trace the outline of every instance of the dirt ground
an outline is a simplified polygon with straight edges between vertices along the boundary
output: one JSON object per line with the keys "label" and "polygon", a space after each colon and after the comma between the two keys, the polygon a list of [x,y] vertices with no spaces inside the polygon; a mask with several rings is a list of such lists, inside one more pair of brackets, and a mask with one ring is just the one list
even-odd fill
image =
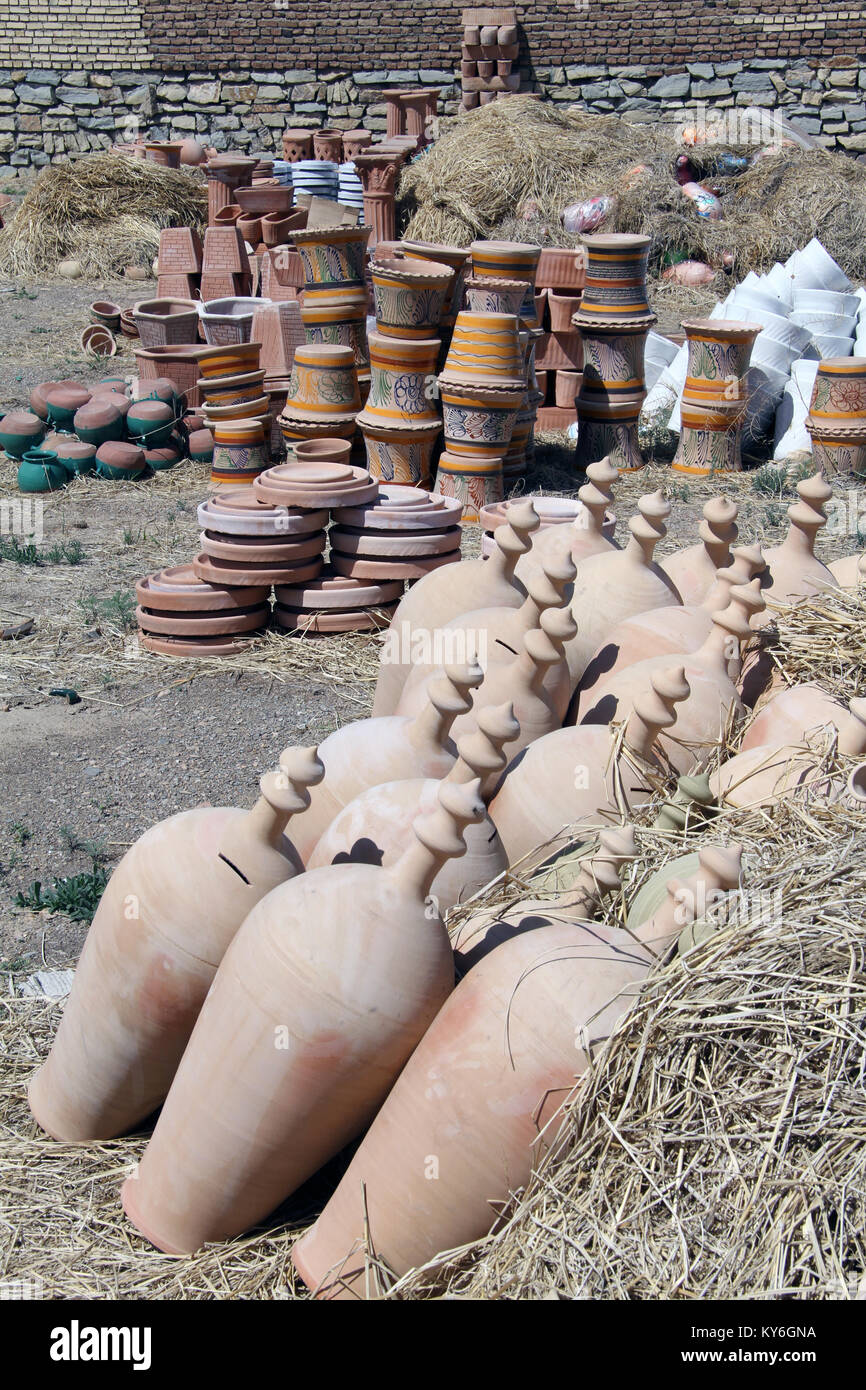
{"label": "dirt ground", "polygon": [[[160,818],[198,804],[251,804],[259,776],[289,743],[315,744],[340,723],[370,713],[378,639],[362,636],[341,640],[268,637],[249,655],[221,662],[180,662],[141,651],[135,638],[134,589],[135,580],[158,568],[189,561],[197,551],[196,507],[210,492],[207,467],[188,462],[138,485],[79,479],[62,493],[45,498],[39,564],[0,561],[0,626],[34,619],[32,635],[0,644],[0,970],[14,974],[75,962],[87,924],[15,902],[18,895],[34,903],[32,885],[112,866],[136,837]],[[0,405],[3,411],[22,406],[40,380],[67,376],[89,381],[135,368],[129,341],[121,338],[121,354],[101,366],[85,359],[76,343],[91,301],[102,296],[130,304],[142,289],[122,281],[92,283],[45,280],[0,293]],[[662,462],[618,485],[619,539],[638,496],[668,486],[675,506],[662,554],[695,541],[701,506],[720,486],[702,481],[684,483]],[[740,501],[740,540],[777,544],[784,533],[787,496],[777,501],[756,494],[753,473],[727,479],[723,488]],[[570,453],[559,436],[540,448],[538,469],[529,488],[574,492],[581,481],[570,473]],[[827,559],[857,548],[850,536],[823,536],[819,551]],[[14,463],[1,458],[0,502],[17,499]],[[474,552],[479,536],[469,531],[463,548]]]}

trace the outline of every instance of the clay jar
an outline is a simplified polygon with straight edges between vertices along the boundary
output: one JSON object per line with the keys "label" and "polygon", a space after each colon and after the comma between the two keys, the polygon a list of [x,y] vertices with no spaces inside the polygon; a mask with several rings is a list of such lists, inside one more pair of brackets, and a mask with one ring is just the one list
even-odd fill
{"label": "clay jar", "polygon": [[366,248],[370,232],[370,227],[350,228],[331,227],[292,232],[291,237],[300,255],[305,279],[305,303],[333,303],[341,301],[347,287],[363,288]]}
{"label": "clay jar", "polygon": [[261,797],[252,811],[223,807],[204,807],[174,815],[140,836],[115,869],[92,923],[52,1051],[28,1088],[31,1109],[42,1129],[64,1141],[109,1139],[143,1121],[164,1099],[223,954],[250,909],[272,889],[303,869],[285,830],[292,813],[305,805],[306,789],[324,775],[314,748],[284,753],[280,772],[261,779]]}
{"label": "clay jar", "polygon": [[525,283],[521,281],[471,276],[465,280],[465,291],[468,310],[475,312],[489,312],[519,315],[525,295]]}
{"label": "clay jar", "polygon": [[75,385],[57,385],[44,392],[48,421],[54,427],[60,430],[72,432],[75,413],[90,400],[92,392],[76,383]]}
{"label": "clay jar", "polygon": [[[127,1214],[155,1245],[169,1252],[193,1251],[207,1241],[224,1239],[254,1226],[369,1123],[414,1048],[453,987],[453,958],[442,919],[424,903],[440,864],[463,850],[462,828],[484,813],[476,784],[443,787],[436,813],[417,822],[415,840],[393,869],[357,864],[314,870],[277,889],[253,909],[224,958],[135,1179],[126,1182],[122,1195]],[[234,1038],[232,1066],[225,1070],[225,1044]]]}
{"label": "clay jar", "polygon": [[444,303],[453,278],[452,268],[444,263],[401,257],[374,258],[371,267],[373,294],[378,333],[401,339],[431,339],[439,323]]}
{"label": "clay jar", "polygon": [[641,408],[646,397],[644,373],[644,350],[650,319],[642,322],[598,325],[587,321],[581,324],[584,359],[584,367],[580,389],[575,402],[578,420],[578,444],[576,463],[579,468],[608,456],[621,472],[639,471],[644,465],[637,438],[637,426]]}
{"label": "clay jar", "polygon": [[701,542],[662,559],[662,567],[676,585],[684,604],[696,604],[701,602],[715,582],[717,571],[732,564],[731,547],[737,537],[736,519],[739,507],[731,500],[720,496],[712,499],[704,505],[698,530]]}
{"label": "clay jar", "polygon": [[135,481],[143,475],[147,467],[143,449],[132,443],[113,441],[101,444],[98,448],[96,455],[98,473],[101,477],[116,481]]}
{"label": "clay jar", "polygon": [[445,450],[439,455],[435,484],[435,492],[461,502],[461,519],[464,524],[478,524],[481,510],[504,499],[503,455],[497,454],[487,457],[480,455],[455,455]]}
{"label": "clay jar", "polygon": [[0,446],[9,457],[21,459],[26,451],[36,447],[47,433],[45,423],[35,414],[25,411],[16,411],[5,415],[0,422]]}
{"label": "clay jar", "polygon": [[673,582],[653,558],[655,547],[667,533],[665,522],[672,508],[660,491],[639,499],[638,515],[630,519],[629,528],[631,535],[627,546],[621,551],[597,553],[579,561],[572,610],[578,626],[578,637],[565,647],[573,684],[577,686],[590,659],[612,627],[634,615],[651,609],[681,604],[681,598]]}
{"label": "clay jar", "polygon": [[530,244],[502,241],[476,241],[471,244],[470,251],[473,277],[523,281],[526,287],[520,313],[523,326],[530,328],[538,328],[534,295],[535,277],[542,248]]}
{"label": "clay jar", "polygon": [[750,723],[740,743],[740,753],[762,746],[774,747],[798,744],[814,731],[830,727],[838,732],[838,750],[843,756],[862,757],[866,749],[866,705],[862,699],[852,699],[849,707],[814,684],[809,683],[784,689],[763,704]]}
{"label": "clay jar", "polygon": [[446,245],[412,240],[405,240],[400,244],[403,251],[412,258],[429,260],[450,266],[454,273],[453,279],[446,293],[440,320],[443,324],[452,323],[462,305],[466,269],[469,259],[469,249]]}
{"label": "clay jar", "polygon": [[382,650],[373,710],[376,715],[393,713],[414,663],[412,645],[415,629],[423,636],[474,606],[502,605],[517,608],[526,597],[526,590],[513,575],[518,558],[529,550],[531,533],[538,528],[538,518],[531,504],[515,504],[509,509],[508,520],[495,533],[495,550],[489,559],[466,560],[427,576],[411,588],[401,601]]}
{"label": "clay jar", "polygon": [[442,385],[454,383],[475,383],[498,386],[507,389],[525,389],[524,357],[518,337],[518,319],[515,315],[496,313],[479,313],[463,310],[457,316],[442,378]]}
{"label": "clay jar", "polygon": [[146,400],[133,403],[128,412],[126,419],[126,428],[131,440],[147,448],[160,448],[169,443],[175,423],[175,415],[172,406],[160,400]]}
{"label": "clay jar", "polygon": [[[833,574],[814,554],[817,532],[828,523],[823,505],[832,497],[832,490],[822,473],[797,483],[798,501],[787,509],[790,526],[785,539],[780,546],[770,548],[765,554],[767,568],[762,578],[767,600],[772,605],[786,604],[838,586]],[[763,621],[769,622],[772,615],[768,612]]]}
{"label": "clay jar", "polygon": [[[412,1056],[320,1218],[293,1248],[293,1261],[303,1281],[325,1299],[373,1297],[378,1281],[365,1273],[365,1249],[398,1275],[485,1235],[512,1193],[520,1190],[558,1135],[564,1103],[600,1045],[636,996],[640,982],[681,930],[681,907],[735,889],[739,883],[740,849],[706,848],[696,873],[684,883],[674,880],[664,905],[632,935],[624,930],[576,920],[557,921],[504,942],[470,971],[447,1001]],[[430,1155],[438,1157],[437,1180],[430,1181]]]}
{"label": "clay jar", "polygon": [[618,470],[606,458],[587,467],[587,482],[578,491],[577,513],[569,524],[544,526],[535,537],[530,552],[518,561],[516,573],[521,582],[526,583],[532,576],[540,574],[545,563],[555,564],[569,557],[576,565],[591,555],[607,553],[620,550],[614,538],[616,520],[610,510],[614,500],[612,488],[619,476]]}
{"label": "clay jar", "polygon": [[585,236],[584,243],[588,258],[580,315],[620,323],[625,320],[642,318],[651,313],[646,290],[647,264],[651,238],[644,235],[611,233]]}
{"label": "clay jar", "polygon": [[349,348],[322,344],[301,344],[295,351],[291,379],[287,395],[286,414],[294,419],[308,417],[315,421],[332,420],[337,423],[353,420],[360,409],[360,398],[353,351]]}

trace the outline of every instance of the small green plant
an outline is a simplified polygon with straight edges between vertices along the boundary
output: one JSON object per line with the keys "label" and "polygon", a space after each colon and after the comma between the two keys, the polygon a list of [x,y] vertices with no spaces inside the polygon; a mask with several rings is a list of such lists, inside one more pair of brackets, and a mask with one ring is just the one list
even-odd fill
{"label": "small green plant", "polygon": [[23,822],[10,822],[9,829],[10,834],[18,845],[23,846],[31,837],[31,832]]}
{"label": "small green plant", "polygon": [[753,475],[752,488],[755,493],[761,496],[781,499],[790,493],[787,470],[768,464],[757,469]]}
{"label": "small green plant", "polygon": [[667,486],[667,492],[668,496],[671,501],[681,501],[685,502],[689,500],[691,496],[691,490],[687,483],[672,483]]}
{"label": "small green plant", "polygon": [[81,565],[85,559],[85,551],[81,541],[75,540],[66,542],[59,543],[43,553],[41,559],[47,564],[63,564],[71,566]]}
{"label": "small green plant", "polygon": [[37,546],[31,542],[22,545],[16,536],[0,538],[0,559],[23,565],[40,565],[40,558]]}
{"label": "small green plant", "polygon": [[60,837],[66,849],[71,853],[83,853],[89,857],[94,867],[102,866],[108,860],[109,856],[107,845],[104,839],[100,838],[90,839],[82,839],[72,827],[65,825],[60,829]]}
{"label": "small green plant", "polygon": [[783,507],[771,504],[764,506],[764,512],[765,522],[768,527],[777,527],[782,525],[786,519],[786,512]]}
{"label": "small green plant", "polygon": [[38,292],[29,291],[25,287],[21,287],[18,289],[13,291],[12,297],[18,299],[36,300],[38,297]]}
{"label": "small green plant", "polygon": [[117,590],[108,598],[100,599],[94,594],[78,601],[87,622],[98,627],[103,623],[110,627],[119,628],[122,632],[131,631],[136,625],[136,601],[133,594],[125,590]]}
{"label": "small green plant", "polygon": [[74,921],[91,922],[108,881],[108,869],[94,863],[92,870],[71,876],[55,879],[51,887],[44,890],[40,881],[34,881],[26,893],[19,892],[15,898],[15,905],[37,912],[43,911],[63,913]]}

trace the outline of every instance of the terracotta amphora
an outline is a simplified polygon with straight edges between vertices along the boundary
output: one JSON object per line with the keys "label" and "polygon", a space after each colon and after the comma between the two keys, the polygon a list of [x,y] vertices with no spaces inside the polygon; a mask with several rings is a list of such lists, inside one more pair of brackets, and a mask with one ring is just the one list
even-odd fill
{"label": "terracotta amphora", "polygon": [[765,551],[767,566],[763,581],[769,607],[761,625],[771,621],[773,606],[787,604],[839,586],[832,572],[815,556],[815,542],[819,530],[828,523],[823,505],[832,497],[832,489],[822,474],[818,473],[797,484],[799,500],[786,510],[791,524],[785,539],[780,546]]}
{"label": "terracotta amphora", "polygon": [[729,672],[729,662],[737,660],[741,645],[752,636],[751,619],[763,611],[764,603],[760,588],[760,579],[756,578],[747,585],[732,587],[728,607],[713,614],[711,631],[698,649],[690,653],[657,655],[620,670],[615,676],[599,683],[581,710],[581,724],[605,724],[627,717],[635,699],[640,697],[651,674],[674,661],[682,664],[692,693],[678,711],[675,723],[660,740],[663,750],[678,773],[690,771],[700,756],[721,742],[729,719],[742,716],[743,708],[736,685]]}
{"label": "terracotta amphora", "polygon": [[845,756],[862,757],[866,751],[866,700],[854,697],[848,706],[815,684],[807,683],[784,689],[765,702],[752,719],[740,743],[740,753],[760,747],[798,744],[812,733],[830,727],[838,732],[838,751]]}
{"label": "terracotta amphora", "polygon": [[285,831],[291,817],[309,805],[309,791],[325,773],[315,749],[291,749],[282,755],[279,772],[266,774],[261,781],[262,796],[250,812],[234,808],[202,807],[170,817],[142,835],[116,867],[92,923],[54,1045],[29,1087],[30,1108],[40,1127],[62,1141],[107,1139],[120,1135],[145,1119],[164,1099],[222,957],[248,912],[276,886],[302,872],[302,861]]}
{"label": "terracotta amphora", "polygon": [[581,511],[572,523],[545,527],[534,535],[531,551],[518,560],[515,572],[524,585],[533,574],[538,574],[545,563],[557,562],[566,557],[576,564],[594,554],[603,554],[620,549],[613,537],[610,521],[610,509],[614,502],[613,485],[619,478],[619,472],[607,458],[588,466],[586,473],[588,481],[578,490],[578,497],[583,505]]}
{"label": "terracotta amphora", "polygon": [[470,692],[480,686],[484,673],[476,663],[448,665],[441,677],[429,680],[423,707],[412,717],[394,715],[358,720],[342,726],[324,740],[319,751],[326,775],[311,794],[309,807],[293,824],[293,839],[304,864],[336,815],[351,801],[372,786],[405,778],[442,778],[449,772],[458,753],[450,735],[455,719],[472,709]]}
{"label": "terracotta amphora", "polygon": [[463,828],[484,814],[476,783],[445,784],[435,813],[416,822],[414,839],[393,869],[357,864],[318,869],[269,894],[248,916],[220,968],[136,1176],[123,1185],[123,1203],[128,1216],[155,1246],[172,1253],[192,1252],[208,1241],[223,1240],[253,1227],[365,1127],[387,1095],[400,1070],[453,987],[453,957],[442,919],[427,901],[433,879],[446,859],[464,852]]}
{"label": "terracotta amphora", "polygon": [[597,845],[584,853],[576,879],[568,890],[546,898],[524,897],[504,908],[479,908],[463,920],[450,935],[459,973],[464,974],[498,946],[514,937],[565,920],[591,920],[603,898],[622,891],[621,872],[625,864],[637,857],[637,847],[633,827],[627,825],[599,832]]}
{"label": "terracotta amphora", "polygon": [[[732,554],[733,563],[718,570],[715,581],[700,604],[695,605],[654,609],[636,615],[617,626],[594,654],[588,664],[575,697],[575,714],[577,718],[593,703],[595,690],[627,667],[656,655],[694,652],[699,648],[711,632],[713,614],[728,608],[732,587],[747,584],[764,570],[765,563],[759,546],[737,548]],[[735,681],[741,669],[739,646],[728,661],[728,672]]]}
{"label": "terracotta amphora", "polygon": [[629,520],[630,539],[623,550],[593,554],[579,561],[572,608],[578,627],[577,637],[567,645],[566,653],[573,686],[578,684],[592,655],[614,626],[638,613],[657,608],[680,605],[682,600],[674,583],[653,557],[656,546],[668,532],[665,523],[671,511],[670,504],[659,491],[638,500],[638,514]]}
{"label": "terracotta amphora", "polygon": [[[435,809],[441,783],[433,779],[411,778],[372,787],[349,803],[334,819],[309,857],[308,870],[339,863],[368,863],[392,867],[410,844],[414,819]],[[502,748],[516,739],[520,729],[509,702],[500,706],[483,708],[478,714],[476,730],[458,740],[458,758],[443,781],[462,784],[479,778],[481,797],[486,803],[508,760]],[[504,851],[488,815],[466,828],[466,853],[443,864],[432,884],[431,894],[440,912],[471,896],[507,868]]]}
{"label": "terracotta amphora", "polygon": [[539,518],[530,503],[516,503],[509,509],[507,521],[495,531],[495,549],[489,559],[466,560],[431,572],[411,587],[398,606],[384,644],[373,708],[374,715],[393,714],[414,662],[413,646],[416,630],[422,642],[429,641],[429,634],[460,614],[477,608],[497,605],[518,608],[526,598],[526,589],[515,577],[515,564],[531,547],[530,535],[539,527]]}
{"label": "terracotta amphora", "polygon": [[[472,652],[485,673],[493,666],[510,664],[520,650],[526,633],[539,626],[540,615],[549,608],[561,607],[570,602],[571,589],[576,573],[574,564],[567,556],[558,561],[546,562],[539,574],[528,581],[528,596],[518,609],[497,606],[470,611],[455,618],[433,633],[429,651],[423,652],[419,646],[418,659],[404,686],[398,707],[399,714],[416,713],[423,702],[425,684],[430,675],[441,672],[442,655],[458,647]],[[561,723],[572,697],[567,665],[555,662],[544,675],[544,686]]]}
{"label": "terracotta amphora", "polygon": [[654,783],[663,773],[657,754],[657,740],[661,731],[675,725],[676,706],[688,698],[690,691],[681,664],[647,677],[643,695],[635,699],[620,748],[617,734],[604,725],[584,725],[559,729],[534,742],[512,759],[490,805],[490,813],[512,867],[570,826],[588,827],[591,833],[602,822],[620,818],[623,809],[636,808],[651,797]]}
{"label": "terracotta amphora", "polygon": [[700,604],[716,580],[717,571],[732,563],[731,549],[738,535],[736,520],[739,508],[732,500],[721,496],[710,499],[704,506],[702,520],[698,527],[700,542],[661,560],[661,566],[673,581],[685,605]]}
{"label": "terracotta amphora", "polygon": [[698,872],[684,881],[672,879],[664,905],[633,933],[595,923],[564,921],[514,936],[487,955],[463,978],[411,1057],[319,1220],[294,1247],[293,1263],[306,1284],[324,1298],[367,1298],[382,1287],[365,1277],[367,1249],[397,1276],[486,1234],[512,1192],[518,1191],[556,1138],[563,1120],[563,1105],[599,1045],[638,995],[641,982],[711,894],[714,899],[738,888],[740,849],[709,847],[702,851]]}

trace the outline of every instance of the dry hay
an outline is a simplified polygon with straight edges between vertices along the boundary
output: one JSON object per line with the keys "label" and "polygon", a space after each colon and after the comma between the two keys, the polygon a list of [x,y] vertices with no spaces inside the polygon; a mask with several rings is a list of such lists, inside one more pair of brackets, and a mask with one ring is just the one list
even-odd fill
{"label": "dry hay", "polygon": [[[517,97],[485,106],[458,119],[430,151],[405,171],[400,189],[410,236],[459,244],[494,235],[546,245],[578,244],[579,238],[564,234],[559,216],[568,204],[605,193],[617,198],[602,230],[651,234],[653,241],[649,266],[656,275],[671,256],[699,259],[719,268],[723,252],[733,253],[733,276],[738,281],[750,270],[765,270],[817,235],[853,280],[866,278],[866,169],[848,156],[788,147],[760,160],[742,176],[710,179],[723,195],[724,218],[716,222],[701,218],[675,181],[673,170],[679,153],[706,159],[706,155],[680,145],[672,128],[631,123],[622,119]],[[626,188],[623,178],[639,164],[647,169]],[[753,145],[740,151],[753,157]]]}
{"label": "dry hay", "polygon": [[18,277],[54,271],[63,259],[79,260],[84,276],[96,277],[120,272],[128,265],[149,266],[158,251],[160,228],[176,225],[201,226],[206,217],[206,189],[201,177],[112,153],[101,153],[44,168],[23,199],[12,222],[0,234],[0,271]]}
{"label": "dry hay", "polygon": [[866,695],[866,590],[862,586],[852,589],[830,589],[795,606],[789,606],[774,614],[772,657],[783,680],[790,685],[814,681],[844,701]]}

